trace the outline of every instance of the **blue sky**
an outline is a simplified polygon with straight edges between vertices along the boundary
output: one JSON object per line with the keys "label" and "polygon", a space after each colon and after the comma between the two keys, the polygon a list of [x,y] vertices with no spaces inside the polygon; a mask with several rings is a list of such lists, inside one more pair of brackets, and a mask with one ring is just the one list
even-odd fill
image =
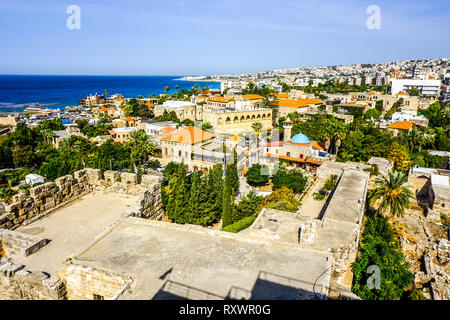
{"label": "blue sky", "polygon": [[[72,74],[137,75],[210,74],[252,72],[292,67],[384,62],[405,59],[449,57],[450,47],[450,6],[448,0],[398,0],[394,1],[334,0],[227,0],[69,0],[0,0],[0,74]],[[365,11],[369,5],[378,5],[381,10],[381,30],[370,30],[365,26],[368,15]],[[66,29],[67,7],[72,4],[81,7],[81,30]]]}

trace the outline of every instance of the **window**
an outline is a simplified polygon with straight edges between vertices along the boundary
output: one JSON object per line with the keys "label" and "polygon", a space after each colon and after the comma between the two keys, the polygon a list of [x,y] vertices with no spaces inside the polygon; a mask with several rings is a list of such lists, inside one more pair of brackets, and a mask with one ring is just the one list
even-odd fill
{"label": "window", "polygon": [[93,300],[104,300],[104,296],[100,295],[94,293],[93,296]]}

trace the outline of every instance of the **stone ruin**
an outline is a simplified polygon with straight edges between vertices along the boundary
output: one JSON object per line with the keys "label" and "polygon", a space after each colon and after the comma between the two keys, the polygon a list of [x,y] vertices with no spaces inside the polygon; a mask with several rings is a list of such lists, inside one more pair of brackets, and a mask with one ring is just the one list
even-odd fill
{"label": "stone ruin", "polygon": [[56,179],[54,182],[48,182],[29,189],[29,197],[23,192],[12,196],[12,203],[8,205],[4,205],[4,211],[0,217],[0,229],[8,229],[13,230],[22,225],[26,225],[91,192],[98,191],[102,191],[138,195],[142,197],[141,208],[135,214],[136,216],[154,219],[160,219],[163,213],[161,201],[160,183],[162,176],[158,173],[147,175],[142,175],[141,184],[137,184],[137,175],[133,173],[122,173],[120,182],[118,181],[118,173],[113,171],[104,171],[105,180],[102,177],[100,169],[95,169],[87,168],[74,172],[74,176],[70,175],[66,175]]}
{"label": "stone ruin", "polygon": [[27,271],[24,265],[12,263],[8,257],[15,256],[21,256],[25,257],[32,254],[47,244],[47,240],[31,235],[15,231],[18,227],[27,225],[92,192],[100,192],[121,193],[138,196],[138,207],[127,213],[128,216],[157,220],[161,219],[164,212],[161,201],[161,182],[162,176],[159,172],[143,175],[140,184],[137,183],[137,175],[133,173],[122,173],[120,181],[118,173],[114,171],[104,171],[104,180],[99,169],[86,168],[75,172],[73,176],[68,175],[57,178],[54,182],[48,182],[29,189],[29,195],[23,192],[13,196],[11,204],[1,204],[0,219],[0,299],[23,299],[54,300],[67,299],[66,284],[57,277],[44,272],[35,272]]}

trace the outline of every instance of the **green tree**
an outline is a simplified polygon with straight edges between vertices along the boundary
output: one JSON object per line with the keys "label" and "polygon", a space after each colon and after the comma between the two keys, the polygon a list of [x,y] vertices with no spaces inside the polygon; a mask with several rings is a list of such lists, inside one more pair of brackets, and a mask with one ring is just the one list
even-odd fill
{"label": "green tree", "polygon": [[[405,261],[398,242],[395,238],[395,234],[393,229],[386,218],[379,215],[369,216],[365,223],[358,257],[352,266],[354,276],[352,287],[353,292],[363,299],[368,300],[397,300],[401,298],[406,289],[410,287],[413,281],[413,274],[408,270],[409,264]],[[368,278],[372,275],[367,273],[368,269],[372,265],[380,267],[380,288],[371,289],[367,284]]]}
{"label": "green tree", "polygon": [[406,209],[411,207],[410,200],[415,198],[414,194],[409,187],[404,185],[407,181],[407,176],[402,172],[394,171],[389,173],[387,177],[377,178],[375,182],[375,187],[369,191],[369,196],[370,204],[373,205],[379,200],[378,212],[383,213],[388,213],[392,216],[403,216]]}
{"label": "green tree", "polygon": [[249,217],[258,213],[258,208],[263,201],[263,197],[258,195],[252,190],[234,207],[232,218],[232,222],[234,223],[244,218]]}
{"label": "green tree", "polygon": [[281,167],[272,177],[273,186],[273,190],[279,189],[284,186],[289,188],[293,190],[296,194],[303,193],[307,180],[304,176],[300,170],[294,169],[288,171]]}
{"label": "green tree", "polygon": [[30,145],[26,145],[28,146],[14,148],[12,153],[14,165],[16,167],[21,167],[25,166],[30,167],[35,165],[36,163],[36,158],[35,153]]}
{"label": "green tree", "polygon": [[207,122],[202,122],[201,127],[202,130],[207,131],[213,129],[213,127],[210,123],[206,121]]}
{"label": "green tree", "polygon": [[233,205],[234,199],[233,195],[233,191],[231,188],[231,183],[230,179],[225,179],[222,203],[222,227],[225,227],[231,224],[232,224]]}
{"label": "green tree", "polygon": [[169,219],[177,223],[184,223],[188,222],[190,217],[189,210],[189,198],[190,194],[189,189],[189,177],[188,179],[186,168],[184,164],[180,164],[178,168],[177,174],[173,177],[169,183],[170,192],[168,202],[167,208],[168,214]]}
{"label": "green tree", "polygon": [[380,111],[375,108],[371,109],[369,109],[364,115],[364,119],[372,119],[377,120],[379,119],[381,114]]}
{"label": "green tree", "polygon": [[247,173],[247,181],[250,185],[255,186],[262,186],[266,184],[269,180],[268,167],[264,165],[257,164],[253,164],[249,169]]}
{"label": "green tree", "polygon": [[419,96],[421,95],[421,91],[417,88],[416,87],[412,87],[412,88],[408,90],[409,97],[410,96]]}
{"label": "green tree", "polygon": [[291,212],[296,212],[298,208],[299,202],[296,200],[294,192],[290,188],[284,187],[275,190],[269,195],[265,197],[264,201],[261,205],[265,208]]}

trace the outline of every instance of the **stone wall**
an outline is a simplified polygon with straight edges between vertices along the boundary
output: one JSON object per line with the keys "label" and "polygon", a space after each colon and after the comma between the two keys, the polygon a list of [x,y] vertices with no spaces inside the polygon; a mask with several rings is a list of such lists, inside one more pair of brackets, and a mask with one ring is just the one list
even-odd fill
{"label": "stone wall", "polygon": [[64,279],[66,284],[68,299],[75,300],[82,300],[86,299],[90,300],[94,299],[95,294],[105,300],[115,300],[127,289],[132,281],[130,277],[125,276],[108,271],[102,270],[87,266],[78,264],[72,264],[69,259],[64,265],[58,276]]}
{"label": "stone wall", "polygon": [[[51,276],[46,273],[27,271],[25,266],[15,264],[10,262],[12,256],[29,256],[47,244],[47,240],[12,230],[20,226],[29,224],[41,218],[59,208],[91,192],[106,192],[131,194],[140,197],[139,207],[130,214],[136,217],[160,220],[163,214],[161,199],[161,184],[162,174],[156,173],[142,176],[141,184],[137,184],[137,175],[130,173],[122,173],[122,181],[118,181],[118,172],[106,171],[102,180],[101,170],[88,168],[76,172],[72,175],[67,175],[59,178],[52,182],[48,182],[30,189],[29,196],[22,192],[14,196],[11,204],[5,206],[5,212],[0,215],[0,300],[7,299],[57,300],[62,299],[93,299],[94,294],[105,299],[117,299],[127,287],[131,279],[108,272],[78,265],[73,265],[68,262],[64,265],[61,274],[65,281],[56,276]],[[77,297],[72,292],[78,292]]]}
{"label": "stone wall", "polygon": [[66,299],[66,291],[64,283],[59,279],[42,272],[32,272],[25,270],[24,266],[7,262],[7,263],[0,264],[0,300],[19,300],[23,299],[28,300],[59,300]]}

